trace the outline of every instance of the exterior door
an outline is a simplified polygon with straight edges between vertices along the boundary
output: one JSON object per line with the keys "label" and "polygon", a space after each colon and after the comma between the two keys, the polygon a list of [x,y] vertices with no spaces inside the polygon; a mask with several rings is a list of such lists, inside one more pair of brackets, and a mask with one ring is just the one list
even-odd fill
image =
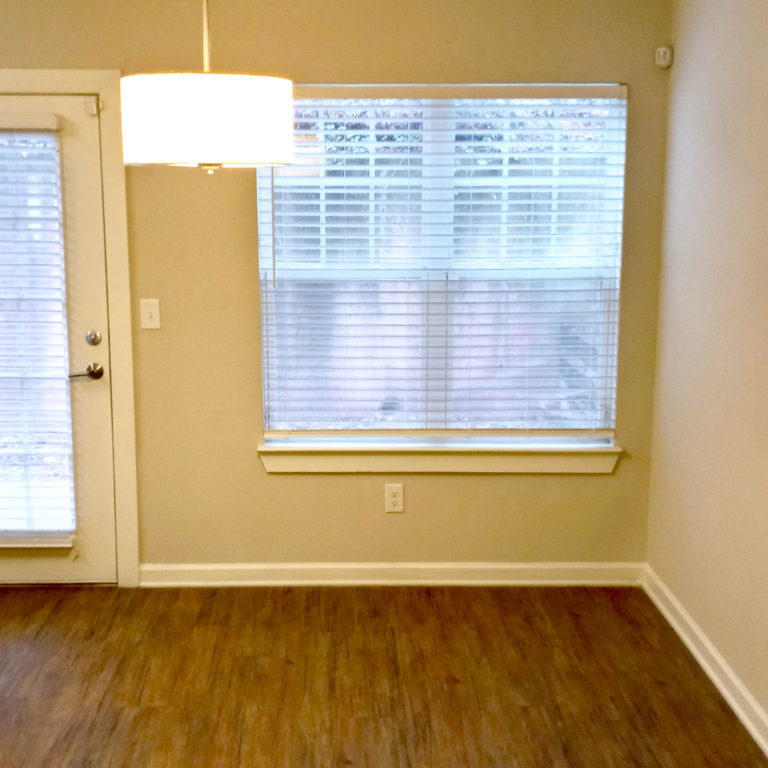
{"label": "exterior door", "polygon": [[79,95],[0,96],[0,582],[116,582],[115,498],[110,375],[110,344],[107,308],[104,223],[99,114],[96,97]]}

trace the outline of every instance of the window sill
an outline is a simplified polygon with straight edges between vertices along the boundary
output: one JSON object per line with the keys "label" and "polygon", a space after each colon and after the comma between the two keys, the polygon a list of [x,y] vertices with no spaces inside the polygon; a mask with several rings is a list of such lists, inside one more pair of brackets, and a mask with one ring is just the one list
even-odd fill
{"label": "window sill", "polygon": [[60,535],[36,535],[32,534],[16,536],[5,534],[0,538],[0,549],[72,549],[74,546],[74,535],[63,533]]}
{"label": "window sill", "polygon": [[466,447],[345,446],[333,445],[262,445],[258,447],[259,456],[267,473],[385,473],[389,474],[420,473],[557,474],[612,474],[622,452],[619,446],[539,447],[524,448],[516,447],[470,448]]}

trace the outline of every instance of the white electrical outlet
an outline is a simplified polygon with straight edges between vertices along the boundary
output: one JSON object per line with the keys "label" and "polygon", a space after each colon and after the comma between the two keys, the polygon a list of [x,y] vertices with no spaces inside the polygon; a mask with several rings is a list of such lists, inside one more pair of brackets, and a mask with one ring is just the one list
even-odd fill
{"label": "white electrical outlet", "polygon": [[403,484],[385,484],[385,513],[400,513],[404,511],[404,503]]}

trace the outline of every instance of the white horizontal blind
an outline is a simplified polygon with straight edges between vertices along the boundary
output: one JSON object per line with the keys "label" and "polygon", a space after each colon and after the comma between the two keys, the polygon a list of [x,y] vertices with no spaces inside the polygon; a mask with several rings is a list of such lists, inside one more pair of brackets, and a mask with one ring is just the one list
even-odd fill
{"label": "white horizontal blind", "polygon": [[59,153],[56,132],[0,131],[0,536],[69,532],[75,528],[71,424],[69,395],[64,258]]}
{"label": "white horizontal blind", "polygon": [[614,426],[625,141],[626,101],[611,94],[598,98],[592,86],[590,96],[502,98],[317,98],[296,100],[297,165],[259,173],[259,216],[264,374],[265,427],[269,430],[610,430]]}

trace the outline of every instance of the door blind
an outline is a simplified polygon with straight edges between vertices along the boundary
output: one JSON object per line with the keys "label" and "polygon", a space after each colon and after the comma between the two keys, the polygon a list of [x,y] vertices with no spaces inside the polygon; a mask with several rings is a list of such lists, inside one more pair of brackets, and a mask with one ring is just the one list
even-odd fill
{"label": "door blind", "polygon": [[65,273],[58,140],[55,131],[0,131],[0,536],[20,536],[73,531],[75,525],[70,404],[69,400]]}
{"label": "door blind", "polygon": [[588,96],[457,98],[301,98],[295,102],[296,165],[259,172],[259,248],[262,309],[265,429],[270,430],[610,430],[614,427],[626,120],[626,100],[592,87]]}

